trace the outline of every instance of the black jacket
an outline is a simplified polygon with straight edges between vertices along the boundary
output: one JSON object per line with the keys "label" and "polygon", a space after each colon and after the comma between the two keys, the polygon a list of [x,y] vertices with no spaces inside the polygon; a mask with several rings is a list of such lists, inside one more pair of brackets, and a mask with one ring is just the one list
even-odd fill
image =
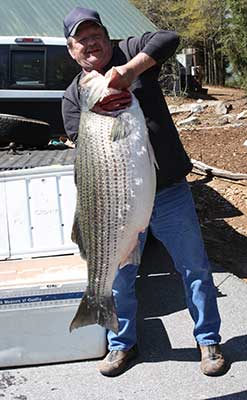
{"label": "black jacket", "polygon": [[[139,101],[142,109],[145,116],[150,138],[159,168],[157,172],[157,189],[159,190],[164,187],[170,185],[186,176],[192,170],[192,165],[185,151],[179,138],[178,133],[170,114],[165,100],[158,82],[158,77],[162,63],[173,55],[179,43],[179,38],[175,32],[162,30],[154,33],[145,33],[139,38],[132,37],[126,40],[121,41],[114,46],[112,58],[109,64],[105,66],[104,72],[108,71],[111,67],[125,64],[137,54],[141,51],[144,52],[156,60],[157,64],[140,75],[133,83],[131,87],[132,91]],[[76,76],[64,94],[62,105],[62,111],[65,129],[68,135],[72,140],[76,140],[79,124],[81,104],[78,83],[83,72]]]}

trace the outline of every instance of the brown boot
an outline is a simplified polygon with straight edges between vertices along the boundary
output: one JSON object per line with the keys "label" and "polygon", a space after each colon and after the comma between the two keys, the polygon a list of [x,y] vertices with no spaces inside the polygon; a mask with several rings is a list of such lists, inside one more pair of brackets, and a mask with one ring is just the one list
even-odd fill
{"label": "brown boot", "polygon": [[201,370],[205,375],[210,376],[216,376],[223,375],[227,370],[227,364],[222,353],[219,343],[214,345],[207,345],[209,346],[198,345],[198,348],[201,354],[201,362],[200,366]]}
{"label": "brown boot", "polygon": [[128,362],[138,356],[138,353],[139,355],[137,344],[130,349],[126,351],[118,350],[111,350],[103,360],[99,362],[98,367],[99,372],[103,375],[106,376],[110,377],[114,377],[119,375],[126,369]]}

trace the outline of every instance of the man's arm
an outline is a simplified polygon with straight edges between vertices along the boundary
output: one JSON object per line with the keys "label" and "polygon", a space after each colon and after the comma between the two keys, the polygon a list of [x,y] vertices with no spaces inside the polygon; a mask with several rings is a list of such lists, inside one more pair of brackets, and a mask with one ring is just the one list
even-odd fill
{"label": "man's arm", "polygon": [[109,87],[117,89],[125,89],[131,86],[131,84],[135,78],[139,76],[142,73],[156,64],[155,60],[144,52],[141,52],[132,59],[127,63],[121,66],[116,67],[118,74],[114,74],[111,68],[105,75],[106,77],[110,79],[109,83]]}
{"label": "man's arm", "polygon": [[78,74],[74,79],[70,85],[66,90],[63,97],[62,102],[62,114],[65,131],[66,133],[72,141],[75,141],[77,137],[81,111],[81,102],[78,88],[78,84],[81,74]]}
{"label": "man's arm", "polygon": [[161,64],[173,55],[179,44],[179,36],[174,32],[161,30],[156,32],[143,34],[140,39],[136,38],[130,38],[127,42],[127,49],[131,59],[125,64],[116,68],[119,73],[118,77],[113,75],[111,70],[106,73],[106,77],[111,77],[109,86],[118,89],[128,88],[136,77],[137,77],[150,68],[157,64]]}
{"label": "man's arm", "polygon": [[64,128],[67,135],[73,142],[75,142],[77,138],[78,134],[78,130],[80,119],[80,115],[81,111],[80,106],[73,103],[68,99],[65,96],[62,101],[62,113]]}

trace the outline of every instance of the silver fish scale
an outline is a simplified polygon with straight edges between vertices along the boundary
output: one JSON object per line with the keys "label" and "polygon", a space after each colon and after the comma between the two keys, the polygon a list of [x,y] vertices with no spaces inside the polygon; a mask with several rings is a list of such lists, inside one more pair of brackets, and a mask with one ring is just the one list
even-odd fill
{"label": "silver fish scale", "polygon": [[[114,118],[110,117],[102,116],[89,112],[81,116],[81,124],[83,124],[82,135],[78,138],[79,144],[77,152],[76,169],[78,196],[78,214],[82,215],[80,224],[82,231],[83,243],[86,253],[89,275],[89,282],[88,286],[92,294],[99,299],[104,296],[111,294],[111,287],[112,279],[109,279],[109,273],[113,272],[115,275],[116,268],[121,260],[117,260],[117,250],[120,242],[123,235],[123,231],[119,231],[119,226],[126,227],[128,206],[130,203],[130,193],[128,189],[130,186],[130,175],[126,167],[128,154],[126,146],[118,146],[110,139]],[[80,205],[85,205],[82,209]],[[80,170],[83,176],[80,176]]]}
{"label": "silver fish scale", "polygon": [[77,189],[77,203],[72,234],[72,239],[78,244],[82,257],[86,258],[88,269],[88,286],[70,326],[70,330],[83,326],[97,323],[117,333],[119,328],[115,305],[112,296],[112,286],[117,269],[120,264],[139,262],[137,257],[129,256],[137,242],[138,233],[147,227],[152,211],[156,183],[153,151],[149,143],[147,130],[144,117],[137,100],[133,97],[132,106],[116,117],[99,115],[90,111],[82,112],[79,130],[77,154],[75,165],[75,173]]}

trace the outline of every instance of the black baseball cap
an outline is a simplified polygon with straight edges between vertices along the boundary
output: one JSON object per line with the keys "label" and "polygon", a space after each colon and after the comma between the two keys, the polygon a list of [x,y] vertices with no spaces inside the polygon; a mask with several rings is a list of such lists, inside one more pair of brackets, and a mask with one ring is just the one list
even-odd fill
{"label": "black baseball cap", "polygon": [[81,7],[75,7],[64,19],[63,24],[64,22],[64,34],[66,39],[70,36],[75,36],[76,32],[77,29],[82,22],[91,21],[103,27],[99,14],[94,10]]}

